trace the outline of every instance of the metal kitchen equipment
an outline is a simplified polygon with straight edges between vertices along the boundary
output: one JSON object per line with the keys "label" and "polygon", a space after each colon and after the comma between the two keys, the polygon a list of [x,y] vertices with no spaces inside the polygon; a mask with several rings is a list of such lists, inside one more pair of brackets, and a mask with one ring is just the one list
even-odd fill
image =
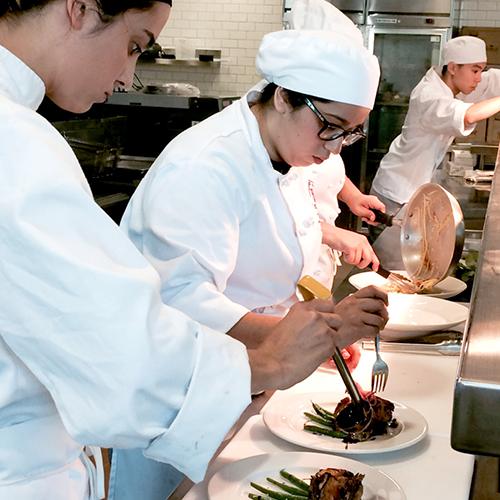
{"label": "metal kitchen equipment", "polygon": [[471,311],[464,335],[464,339],[455,387],[451,439],[452,447],[459,451],[475,454],[500,456],[500,427],[499,423],[500,407],[500,309],[497,304],[500,293],[500,233],[498,229],[500,225],[500,175],[499,160],[497,156],[497,165],[484,226],[482,241],[478,264],[471,297]]}
{"label": "metal kitchen equipment", "polygon": [[423,281],[432,280],[436,283],[442,280],[452,272],[461,257],[464,243],[465,228],[461,208],[456,199],[446,190],[438,184],[426,183],[417,190],[403,209],[404,213],[400,223],[401,228],[400,235],[401,255],[406,272],[413,281]]}

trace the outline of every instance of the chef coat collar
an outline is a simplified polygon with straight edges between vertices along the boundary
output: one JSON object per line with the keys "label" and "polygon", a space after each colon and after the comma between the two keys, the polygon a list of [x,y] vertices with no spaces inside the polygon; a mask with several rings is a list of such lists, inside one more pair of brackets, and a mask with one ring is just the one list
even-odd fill
{"label": "chef coat collar", "polygon": [[39,76],[20,59],[7,49],[0,45],[0,92],[18,104],[28,107],[35,110],[40,106],[45,94],[45,84]]}
{"label": "chef coat collar", "polygon": [[250,109],[251,105],[257,101],[259,96],[268,84],[267,80],[262,80],[249,90],[243,99],[247,106],[243,108],[247,108],[249,114],[246,118],[252,138],[251,139],[253,143],[259,143],[269,158],[269,163],[275,171],[283,175],[287,174],[291,167],[290,165],[285,162],[280,162],[271,160],[261,138],[257,120]]}
{"label": "chef coat collar", "polygon": [[441,68],[436,66],[432,66],[428,71],[426,75],[427,76],[432,79],[436,81],[441,86],[443,90],[447,92],[453,97],[454,97],[453,93],[449,86],[444,82],[441,76]]}

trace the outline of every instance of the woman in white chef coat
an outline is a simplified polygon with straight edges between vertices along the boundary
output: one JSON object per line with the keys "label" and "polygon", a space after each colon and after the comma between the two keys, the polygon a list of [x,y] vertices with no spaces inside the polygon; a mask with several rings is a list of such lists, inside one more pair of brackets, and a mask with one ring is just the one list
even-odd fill
{"label": "woman in white chef coat", "polygon": [[372,184],[371,193],[379,197],[386,206],[388,212],[395,213],[407,202],[415,191],[423,184],[431,181],[434,173],[456,136],[467,136],[473,131],[477,122],[486,119],[500,111],[500,71],[495,69],[484,71],[487,61],[486,48],[483,40],[470,36],[460,36],[449,41],[445,44],[442,56],[442,67],[429,69],[426,74],[411,93],[408,112],[400,135],[393,141],[387,154],[383,157]]}
{"label": "woman in white chef coat", "polygon": [[[171,464],[197,482],[203,478],[208,462],[224,436],[250,401],[251,391],[288,387],[311,373],[336,346],[344,347],[360,335],[340,329],[341,321],[330,300],[297,305],[256,349],[246,349],[243,344],[193,320],[162,302],[160,276],[95,202],[74,153],[59,133],[35,111],[46,93],[58,106],[73,112],[84,112],[95,102],[105,100],[115,86],[130,87],[138,54],[155,41],[170,13],[170,0],[11,0],[0,4],[0,282],[0,498],[22,500],[79,500],[102,497],[100,478],[82,445],[143,449],[146,456]],[[384,296],[378,302],[378,328],[384,324]]]}
{"label": "woman in white chef coat", "polygon": [[[325,256],[321,243],[332,234],[323,234],[322,223],[334,222],[335,209],[319,191],[337,194],[343,188],[345,179],[342,163],[338,156],[342,146],[362,137],[362,126],[373,104],[379,77],[378,61],[363,47],[361,37],[352,23],[331,31],[286,30],[264,36],[257,57],[257,68],[265,80],[236,103],[179,135],[166,147],[135,192],[123,217],[122,226],[137,247],[153,264],[161,276],[163,300],[215,329],[226,332],[253,347],[266,338],[268,327],[279,323],[281,317],[299,298],[295,285],[302,275],[311,275],[331,287],[335,262],[331,253]],[[337,305],[346,329],[372,333],[381,310],[372,308],[379,302],[378,293],[368,289],[359,292]],[[131,451],[113,453],[114,467],[126,482],[152,469]],[[316,181],[325,179],[321,168],[331,169],[333,186],[322,186]],[[352,300],[360,301],[358,311],[349,304]],[[154,481],[154,472],[148,476]]]}
{"label": "woman in white chef coat", "polygon": [[[334,157],[344,145],[363,137],[362,126],[373,104],[379,77],[378,61],[362,46],[362,40],[349,31],[357,28],[340,27],[337,32],[314,30],[286,30],[265,35],[257,56],[257,69],[266,80],[236,103],[179,135],[165,148],[134,194],[125,212],[121,225],[142,253],[153,263],[162,278],[162,294],[164,301],[197,318],[203,323],[241,339],[248,345],[258,344],[265,335],[267,325],[274,324],[298,299],[296,284],[301,276],[308,275],[321,278],[323,274],[319,264],[323,234],[316,204],[314,179],[303,182],[298,170],[289,167],[331,162],[332,168],[338,168]],[[357,318],[359,328],[365,327],[362,315]],[[330,286],[332,276],[328,275],[325,285]],[[344,328],[353,327],[348,318]],[[341,174],[337,193],[344,181]]]}

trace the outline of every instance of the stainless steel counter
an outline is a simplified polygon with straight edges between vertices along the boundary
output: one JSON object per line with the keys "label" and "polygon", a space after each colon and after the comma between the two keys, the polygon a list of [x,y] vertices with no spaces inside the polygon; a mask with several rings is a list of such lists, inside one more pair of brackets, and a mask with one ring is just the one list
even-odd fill
{"label": "stainless steel counter", "polygon": [[[484,225],[482,246],[472,294],[470,319],[466,328],[463,347],[456,381],[451,441],[454,449],[471,453],[500,456],[500,308],[499,304],[500,288],[500,169],[496,168]],[[500,162],[497,156],[497,167]]]}

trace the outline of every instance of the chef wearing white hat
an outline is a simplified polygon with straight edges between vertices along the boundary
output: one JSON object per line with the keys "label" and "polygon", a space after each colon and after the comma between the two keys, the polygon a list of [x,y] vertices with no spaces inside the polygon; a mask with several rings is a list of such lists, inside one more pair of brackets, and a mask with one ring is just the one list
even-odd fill
{"label": "chef wearing white hat", "polygon": [[385,204],[388,210],[394,212],[407,202],[417,188],[430,181],[436,169],[443,159],[448,148],[456,136],[467,136],[473,131],[477,122],[486,119],[500,111],[500,75],[500,71],[493,69],[484,72],[487,61],[485,42],[477,37],[461,36],[447,41],[442,54],[442,66],[431,68],[411,93],[409,107],[401,133],[392,143],[388,152],[382,160],[373,182],[371,192],[379,197]]}
{"label": "chef wearing white hat", "polygon": [[[299,279],[306,274],[322,279],[319,260],[323,234],[313,189],[310,183],[299,182],[293,166],[318,165],[364,135],[361,127],[374,103],[379,76],[378,60],[364,48],[358,35],[343,28],[341,32],[316,30],[289,30],[266,34],[257,53],[257,69],[265,81],[229,107],[182,133],[167,145],[138,187],[125,212],[121,226],[162,277],[162,296],[164,301],[219,331],[226,332],[250,346],[258,344],[300,298],[296,286]],[[336,310],[342,316],[343,324],[339,331],[339,347],[345,347],[363,336],[374,336],[384,324],[387,317],[384,292],[371,287],[360,291],[336,305]]]}

